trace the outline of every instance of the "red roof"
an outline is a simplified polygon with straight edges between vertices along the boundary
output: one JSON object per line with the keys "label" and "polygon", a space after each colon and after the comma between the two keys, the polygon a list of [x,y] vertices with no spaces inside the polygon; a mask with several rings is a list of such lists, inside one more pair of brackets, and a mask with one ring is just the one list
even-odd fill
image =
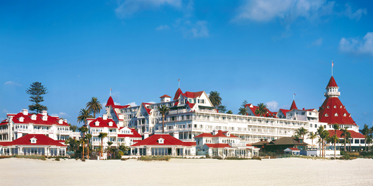
{"label": "red roof", "polygon": [[288,148],[293,151],[295,150],[299,151],[299,149],[297,148]]}
{"label": "red roof", "polygon": [[180,88],[178,88],[175,94],[174,99],[175,100],[179,98],[180,94],[182,94],[182,92]]}
{"label": "red roof", "polygon": [[[366,137],[362,134],[351,130],[348,131],[351,133],[351,137],[354,138],[364,138]],[[345,138],[340,135],[342,135],[342,131],[338,130],[337,131],[337,137],[343,139],[341,138]],[[329,130],[328,133],[329,131],[329,136],[333,136],[335,134],[335,130]]]}
{"label": "red roof", "polygon": [[110,106],[114,106],[115,105],[112,97],[110,96],[108,100],[106,105],[104,106],[106,107]]}
{"label": "red roof", "polygon": [[147,104],[148,106],[148,103],[142,103],[143,107],[144,107],[148,114],[150,114],[151,109],[146,107]]}
{"label": "red roof", "polygon": [[[29,113],[26,115],[25,115],[21,112],[19,113],[14,115],[13,118],[13,122],[16,123],[26,124],[31,123],[39,125],[54,125],[65,126],[69,126],[69,124],[67,122],[63,121],[62,124],[59,124],[60,117],[57,117],[47,115],[47,120],[43,121],[45,120],[42,119],[44,115],[40,114],[36,114],[36,120],[32,120],[31,118],[33,114]],[[20,118],[23,117],[23,122],[20,121]],[[3,122],[2,123],[3,125]]]}
{"label": "red roof", "polygon": [[[51,138],[43,134],[28,134],[11,142],[0,142],[1,147],[2,146],[21,145],[41,145],[56,146],[60,146],[64,147],[67,146],[62,144],[58,141],[54,140]],[[31,138],[33,138],[33,137],[37,139],[36,142],[37,143],[31,143]]]}
{"label": "red roof", "polygon": [[165,94],[166,95],[164,95],[159,98],[165,98],[163,97],[171,98],[171,97]]}
{"label": "red roof", "polygon": [[[117,126],[114,120],[108,118],[105,120],[101,117],[99,117],[95,119],[89,123],[89,126],[95,128],[95,127],[100,128],[106,127],[111,128],[117,128]],[[112,126],[109,126],[109,122],[113,122]],[[95,123],[98,121],[99,123],[99,124],[97,127]]]}
{"label": "red roof", "polygon": [[[137,146],[194,146],[197,144],[194,142],[184,142],[168,134],[155,134],[133,145],[132,146],[132,147]],[[164,139],[164,143],[158,143],[158,139],[160,139],[160,138]]]}
{"label": "red roof", "polygon": [[331,76],[331,77],[328,84],[326,88],[331,87],[338,87],[335,80],[333,76]]}
{"label": "red roof", "polygon": [[188,91],[186,92],[182,95],[186,95],[184,96],[190,98],[195,98],[201,96],[203,93],[203,91],[195,92],[190,92]]}
{"label": "red roof", "polygon": [[210,133],[203,133],[201,134],[200,134],[194,137],[195,138],[208,137],[215,137]]}
{"label": "red roof", "polygon": [[[222,130],[218,130],[218,133],[215,135],[210,134],[212,133],[203,133],[194,137],[194,138],[209,137],[228,137],[227,135],[226,135],[228,131],[224,131],[224,133]],[[232,134],[231,133],[229,137],[233,138],[238,138],[238,137]]]}
{"label": "red roof", "polygon": [[294,100],[293,101],[291,105],[290,110],[296,109],[297,110],[298,109]]}
{"label": "red roof", "polygon": [[345,107],[341,102],[338,97],[327,97],[326,99],[320,108],[319,113],[319,121],[321,122],[325,122],[329,124],[345,124],[356,125],[356,124],[352,118],[350,113],[348,113]]}
{"label": "red roof", "polygon": [[291,110],[284,109],[278,109],[284,114],[285,118],[287,113],[288,112]]}
{"label": "red roof", "polygon": [[[254,112],[258,109],[258,106],[255,106],[250,103],[251,104],[246,104],[245,107],[247,107],[251,110],[255,117],[256,116],[260,116]],[[276,113],[274,112],[269,111],[267,107],[266,109],[267,113],[262,117],[276,117]]]}
{"label": "red roof", "polygon": [[229,144],[223,143],[210,144],[206,143],[205,145],[206,145],[211,148],[231,148],[231,146]]}
{"label": "red roof", "polygon": [[118,138],[123,138],[127,137],[134,138],[142,138],[142,137],[135,129],[129,128],[131,130],[132,134],[118,134]]}

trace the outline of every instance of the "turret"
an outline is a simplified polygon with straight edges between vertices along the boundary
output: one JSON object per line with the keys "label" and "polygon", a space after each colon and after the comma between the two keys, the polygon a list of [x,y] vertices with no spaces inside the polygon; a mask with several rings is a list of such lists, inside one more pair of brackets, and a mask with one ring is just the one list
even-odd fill
{"label": "turret", "polygon": [[326,91],[324,95],[326,97],[336,97],[340,96],[339,88],[333,76],[330,79],[330,80],[326,88]]}

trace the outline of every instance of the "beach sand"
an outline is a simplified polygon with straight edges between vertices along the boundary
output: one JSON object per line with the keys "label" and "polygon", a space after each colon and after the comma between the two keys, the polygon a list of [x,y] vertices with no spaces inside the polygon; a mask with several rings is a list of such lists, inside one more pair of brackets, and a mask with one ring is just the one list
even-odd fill
{"label": "beach sand", "polygon": [[10,158],[12,159],[0,159],[1,170],[0,179],[0,185],[339,185],[373,185],[373,159],[360,159],[348,161],[315,160],[295,158],[263,160],[227,160],[203,159],[199,160],[195,159],[173,159],[168,162],[146,162],[133,160],[123,161],[118,160],[96,161],[92,160],[84,162],[73,160],[68,160],[54,161],[50,159],[46,161],[38,160]]}

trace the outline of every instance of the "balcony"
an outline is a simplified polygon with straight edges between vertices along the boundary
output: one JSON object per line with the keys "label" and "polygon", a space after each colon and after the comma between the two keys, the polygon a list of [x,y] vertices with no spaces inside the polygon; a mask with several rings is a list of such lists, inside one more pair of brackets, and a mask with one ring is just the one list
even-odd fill
{"label": "balcony", "polygon": [[170,109],[169,114],[178,114],[187,112],[187,110],[185,109],[180,109],[176,110],[171,110]]}

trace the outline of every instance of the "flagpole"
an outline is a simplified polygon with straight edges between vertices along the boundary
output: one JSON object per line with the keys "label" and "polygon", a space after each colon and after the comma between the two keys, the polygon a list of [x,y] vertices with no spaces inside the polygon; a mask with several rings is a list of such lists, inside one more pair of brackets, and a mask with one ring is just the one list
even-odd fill
{"label": "flagpole", "polygon": [[332,77],[333,75],[333,71],[334,63],[332,59],[332,67],[331,72],[332,70]]}

